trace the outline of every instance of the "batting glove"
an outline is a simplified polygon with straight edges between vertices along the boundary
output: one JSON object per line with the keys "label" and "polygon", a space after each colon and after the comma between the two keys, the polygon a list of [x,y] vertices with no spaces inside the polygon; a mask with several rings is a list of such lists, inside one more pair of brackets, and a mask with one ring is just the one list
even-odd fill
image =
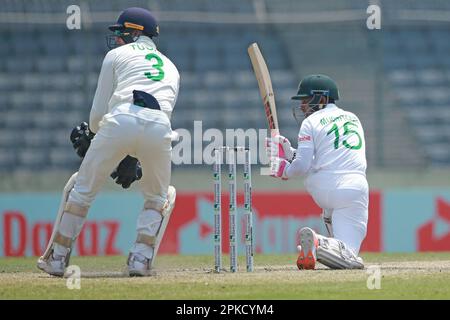
{"label": "batting glove", "polygon": [[271,160],[271,176],[276,178],[280,178],[283,180],[288,180],[288,178],[286,174],[287,169],[291,163],[287,160],[279,157],[272,157]]}
{"label": "batting glove", "polygon": [[291,142],[285,137],[280,135],[276,135],[271,138],[265,138],[265,148],[267,156],[270,159],[274,157],[279,157],[287,160],[292,161],[295,156],[295,149],[291,147]]}

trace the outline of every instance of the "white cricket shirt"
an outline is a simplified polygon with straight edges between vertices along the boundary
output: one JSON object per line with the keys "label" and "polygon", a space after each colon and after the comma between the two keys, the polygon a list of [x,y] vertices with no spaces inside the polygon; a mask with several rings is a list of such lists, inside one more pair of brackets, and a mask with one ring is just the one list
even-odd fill
{"label": "white cricket shirt", "polygon": [[[335,104],[328,104],[325,108],[315,112],[304,120],[301,126],[298,138],[298,146],[297,155],[301,157],[303,149],[305,154],[311,154],[312,149],[313,158],[307,175],[319,172],[325,172],[342,174],[349,173],[359,173],[365,175],[367,165],[365,151],[365,141],[363,128],[360,121],[357,116],[336,106]],[[291,164],[295,165],[295,161]]]}
{"label": "white cricket shirt", "polygon": [[133,103],[133,90],[139,90],[153,95],[159,103],[162,111],[170,118],[177,99],[179,88],[180,76],[178,71],[174,64],[164,55],[158,51],[153,41],[148,37],[144,36],[140,36],[136,42],[124,45],[114,49],[108,52],[104,59],[98,81],[98,84],[93,102],[90,115],[90,129],[94,132],[98,132],[99,124],[104,115],[112,111],[115,107],[125,103]]}

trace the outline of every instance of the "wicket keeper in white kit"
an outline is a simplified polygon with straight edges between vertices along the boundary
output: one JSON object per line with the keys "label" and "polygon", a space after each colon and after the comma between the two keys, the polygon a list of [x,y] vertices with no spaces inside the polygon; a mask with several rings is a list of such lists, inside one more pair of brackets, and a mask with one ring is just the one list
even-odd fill
{"label": "wicket keeper in white kit", "polygon": [[90,115],[89,126],[80,126],[72,132],[71,139],[77,152],[83,159],[74,185],[70,192],[53,242],[50,253],[38,259],[38,268],[52,275],[63,276],[68,264],[73,245],[83,226],[90,206],[96,195],[110,175],[124,188],[128,188],[133,181],[141,179],[139,186],[145,199],[137,223],[137,236],[127,261],[130,276],[145,276],[151,274],[152,263],[174,205],[175,199],[175,189],[170,185],[171,173],[171,142],[172,132],[170,118],[178,95],[180,76],[174,64],[157,49],[152,39],[159,35],[159,27],[154,17],[148,10],[140,8],[128,8],[121,13],[116,24],[108,28],[115,33],[107,39],[115,48],[109,51],[104,58]]}
{"label": "wicket keeper in white kit", "polygon": [[297,265],[299,269],[315,269],[317,261],[333,269],[357,269],[364,268],[362,259],[358,256],[361,244],[366,235],[368,216],[368,196],[369,190],[366,178],[366,164],[364,132],[360,121],[357,116],[338,107],[334,102],[339,99],[338,85],[327,75],[309,75],[300,82],[298,93],[291,99],[300,101],[300,105],[294,108],[294,115],[298,121],[298,114],[303,113],[301,126],[298,137],[298,147],[296,151],[291,146],[289,141],[283,136],[274,137],[271,150],[280,150],[280,152],[271,152],[271,176],[286,179],[296,176],[306,176],[305,186],[315,201],[323,210],[323,219],[328,231],[328,237],[315,233],[312,229],[305,227],[299,231],[299,254]]}

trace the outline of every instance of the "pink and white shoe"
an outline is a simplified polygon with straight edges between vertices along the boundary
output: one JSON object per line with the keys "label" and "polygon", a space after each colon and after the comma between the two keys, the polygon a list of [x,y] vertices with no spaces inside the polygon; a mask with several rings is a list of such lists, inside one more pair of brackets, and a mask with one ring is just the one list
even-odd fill
{"label": "pink and white shoe", "polygon": [[297,261],[297,265],[298,269],[303,270],[314,270],[316,263],[317,259],[317,255],[316,251],[319,244],[318,238],[313,230],[306,227],[301,229],[299,233],[300,239],[300,244],[298,247],[300,252]]}

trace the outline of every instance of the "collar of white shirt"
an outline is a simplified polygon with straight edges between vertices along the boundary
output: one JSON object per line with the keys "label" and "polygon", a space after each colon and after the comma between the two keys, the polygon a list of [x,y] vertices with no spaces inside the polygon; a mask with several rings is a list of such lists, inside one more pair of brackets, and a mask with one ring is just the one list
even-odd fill
{"label": "collar of white shirt", "polygon": [[320,114],[326,112],[326,110],[329,111],[329,110],[339,108],[334,103],[330,103],[328,104],[323,108],[313,113],[316,114]]}
{"label": "collar of white shirt", "polygon": [[319,115],[323,113],[325,113],[333,109],[339,108],[334,103],[330,103],[328,104],[323,108],[313,113],[315,115]]}
{"label": "collar of white shirt", "polygon": [[156,46],[154,42],[150,37],[143,35],[142,35],[134,42],[139,43],[144,43],[148,45],[152,45],[151,46],[156,48]]}

